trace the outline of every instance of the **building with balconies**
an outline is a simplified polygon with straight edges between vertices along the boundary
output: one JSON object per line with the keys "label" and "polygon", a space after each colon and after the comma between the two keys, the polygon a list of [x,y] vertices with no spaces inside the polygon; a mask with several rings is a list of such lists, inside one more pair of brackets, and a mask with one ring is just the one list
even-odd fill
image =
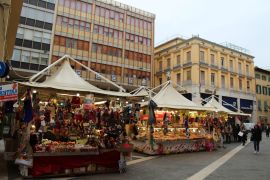
{"label": "building with balconies", "polygon": [[257,67],[255,67],[255,71],[256,89],[257,107],[257,115],[258,119],[257,120],[261,122],[263,124],[270,124],[270,82],[270,71],[268,70]]}
{"label": "building with balconies", "polygon": [[219,102],[232,111],[236,111],[248,113],[252,113],[252,118],[255,122],[256,116],[256,108],[253,107],[256,105],[254,67],[253,56],[242,49],[236,46],[229,46],[218,44],[195,36],[189,39],[176,38],[155,47],[154,64],[153,73],[154,71],[154,82],[155,86],[159,85],[167,80],[166,74],[170,74],[170,79],[174,82],[182,86],[188,93],[184,94],[186,97],[195,102],[200,103],[202,98],[204,99],[215,93],[219,98]]}

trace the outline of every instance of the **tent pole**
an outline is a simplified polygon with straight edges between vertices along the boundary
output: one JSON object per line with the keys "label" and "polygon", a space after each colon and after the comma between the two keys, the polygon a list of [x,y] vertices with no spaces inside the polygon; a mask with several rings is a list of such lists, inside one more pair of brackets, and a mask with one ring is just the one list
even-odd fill
{"label": "tent pole", "polygon": [[50,69],[50,68],[54,66],[67,57],[67,55],[65,55],[59,59],[44,69],[33,76],[29,79],[30,83],[34,81],[38,76],[43,75],[45,75],[43,73]]}
{"label": "tent pole", "polygon": [[98,75],[102,79],[116,87],[121,91],[119,92],[126,92],[126,90],[122,87],[118,85],[110,80],[101,75],[90,68],[81,63],[73,58],[71,56],[67,55],[68,58],[76,63],[77,63],[89,71],[95,74],[96,75]]}

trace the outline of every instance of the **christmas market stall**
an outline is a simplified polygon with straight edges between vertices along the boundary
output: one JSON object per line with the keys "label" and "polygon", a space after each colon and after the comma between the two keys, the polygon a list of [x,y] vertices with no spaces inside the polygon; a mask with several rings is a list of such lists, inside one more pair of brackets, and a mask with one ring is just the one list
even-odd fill
{"label": "christmas market stall", "polygon": [[213,136],[205,130],[204,126],[210,117],[208,112],[214,108],[209,108],[198,105],[187,99],[174,88],[172,82],[169,81],[164,84],[160,91],[148,102],[140,103],[143,105],[148,104],[148,106],[142,108],[140,112],[140,118],[136,125],[138,130],[137,135],[133,138],[132,142],[136,151],[151,155],[164,154],[199,151],[206,150],[213,150]]}
{"label": "christmas market stall", "polygon": [[[21,91],[25,89],[25,93],[21,97],[16,112],[16,132],[12,136],[19,141],[19,146],[15,163],[19,165],[21,175],[25,177],[56,176],[100,173],[117,171],[124,172],[126,165],[124,157],[132,151],[132,145],[128,143],[128,139],[123,130],[125,124],[122,120],[121,114],[122,110],[121,102],[112,97],[122,97],[129,96],[129,93],[121,92],[105,91],[90,84],[80,77],[71,67],[69,61],[74,59],[68,56],[65,56],[37,75],[32,77],[29,82],[24,83],[20,83]],[[51,70],[52,74],[43,82],[39,82],[33,79],[40,79],[46,70]],[[58,64],[62,64],[54,71],[49,68]],[[96,99],[104,100],[100,102],[95,102]]]}

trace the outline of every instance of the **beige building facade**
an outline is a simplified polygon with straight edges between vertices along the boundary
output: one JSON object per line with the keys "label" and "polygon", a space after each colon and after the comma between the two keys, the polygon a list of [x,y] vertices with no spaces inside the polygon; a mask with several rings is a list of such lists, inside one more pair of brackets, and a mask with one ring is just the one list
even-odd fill
{"label": "beige building facade", "polygon": [[155,77],[154,78],[154,84],[156,86],[166,81],[169,75],[172,81],[182,86],[182,93],[188,98],[195,102],[200,103],[202,99],[208,98],[211,94],[215,94],[219,97],[219,101],[226,107],[234,111],[240,111],[252,114],[252,120],[255,121],[256,117],[256,111],[255,104],[256,100],[255,93],[255,80],[253,56],[235,49],[206,40],[196,36],[189,39],[176,38],[169,41],[156,47],[154,59],[155,64],[153,69]]}
{"label": "beige building facade", "polygon": [[[150,87],[152,78],[151,69],[154,52],[154,27],[155,15],[151,13],[111,0],[46,0],[42,4],[37,0],[25,0],[16,41],[16,49],[13,55],[12,64],[16,70],[23,74],[27,72],[31,74],[38,72],[64,55],[67,54],[104,76],[108,79],[122,86],[129,91],[134,89],[139,86],[146,86]],[[114,87],[109,85],[97,75],[90,73],[80,66],[76,64],[72,64],[73,67],[80,76],[97,86],[104,89],[113,89]]]}
{"label": "beige building facade", "polygon": [[270,124],[270,82],[270,71],[257,67],[255,67],[255,71],[256,87],[257,108],[257,120],[261,122],[263,124]]}

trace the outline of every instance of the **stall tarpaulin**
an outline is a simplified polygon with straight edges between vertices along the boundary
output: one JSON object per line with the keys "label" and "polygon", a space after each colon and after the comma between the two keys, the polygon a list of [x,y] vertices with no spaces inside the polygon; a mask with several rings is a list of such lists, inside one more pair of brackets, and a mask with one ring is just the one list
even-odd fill
{"label": "stall tarpaulin", "polygon": [[1,85],[0,88],[0,102],[12,101],[16,101],[18,98],[18,84],[16,83],[11,83],[13,84],[9,84]]}
{"label": "stall tarpaulin", "polygon": [[20,82],[20,84],[27,86],[41,88],[50,88],[69,91],[84,92],[88,92],[115,96],[126,97],[131,96],[129,93],[112,91],[103,90],[89,83],[79,76],[72,68],[68,60],[65,60],[57,70],[56,72],[55,72],[43,82],[39,83],[40,82]]}

